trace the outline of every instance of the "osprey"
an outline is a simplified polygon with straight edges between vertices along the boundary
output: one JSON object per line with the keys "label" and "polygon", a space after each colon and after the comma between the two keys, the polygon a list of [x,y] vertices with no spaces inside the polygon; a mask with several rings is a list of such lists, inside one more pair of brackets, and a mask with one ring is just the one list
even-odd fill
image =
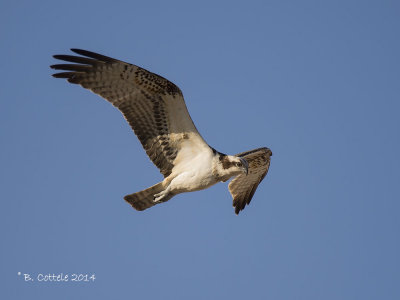
{"label": "osprey", "polygon": [[157,166],[164,177],[164,180],[142,191],[125,196],[124,199],[135,209],[141,211],[160,203],[168,201],[177,194],[205,189],[221,181],[225,182],[232,177],[236,177],[229,183],[229,190],[233,198],[233,205],[237,215],[250,202],[258,186],[267,174],[270,163],[271,150],[264,147],[233,155],[227,155],[217,151],[206,143],[197,130],[189,114],[181,91],[175,84],[160,76],[135,65],[85,50],[70,49],[81,56],[61,55],[54,55],[54,58],[75,64],[61,64],[51,65],[52,69],[67,71],[53,74],[54,78],[66,78],[70,83],[79,84],[104,98],[119,109],[137,136],[150,159]]}

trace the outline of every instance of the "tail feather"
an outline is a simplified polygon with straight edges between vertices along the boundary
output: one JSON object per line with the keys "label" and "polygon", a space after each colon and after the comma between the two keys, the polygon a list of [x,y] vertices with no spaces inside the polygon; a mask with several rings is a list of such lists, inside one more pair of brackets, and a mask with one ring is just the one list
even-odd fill
{"label": "tail feather", "polygon": [[154,202],[154,195],[159,193],[163,191],[164,189],[162,182],[159,183],[151,187],[133,194],[127,195],[124,198],[132,207],[139,211],[142,211],[155,205],[162,202]]}

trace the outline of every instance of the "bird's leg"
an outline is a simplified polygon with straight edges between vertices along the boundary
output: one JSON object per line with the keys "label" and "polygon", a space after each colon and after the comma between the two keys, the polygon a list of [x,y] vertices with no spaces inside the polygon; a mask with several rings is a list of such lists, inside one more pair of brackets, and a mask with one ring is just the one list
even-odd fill
{"label": "bird's leg", "polygon": [[165,190],[159,193],[154,195],[153,203],[154,202],[163,202],[162,200],[166,201],[169,199],[167,198],[169,193],[170,193],[170,189],[171,189],[169,185]]}

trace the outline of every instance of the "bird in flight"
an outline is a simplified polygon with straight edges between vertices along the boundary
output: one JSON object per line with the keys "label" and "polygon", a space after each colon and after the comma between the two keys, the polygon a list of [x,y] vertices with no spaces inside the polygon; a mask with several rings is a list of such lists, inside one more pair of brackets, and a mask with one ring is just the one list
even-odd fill
{"label": "bird in flight", "polygon": [[229,185],[229,190],[233,198],[233,204],[236,215],[249,204],[258,186],[267,174],[270,164],[271,150],[265,147],[256,149],[233,155],[226,155],[209,146],[197,130],[189,114],[181,91],[175,84],[160,76],[135,65],[92,52],[79,49],[70,49],[75,53],[81,56],[65,55],[54,55],[53,58],[70,63],[51,65],[52,69],[64,71],[53,75],[54,77],[67,79],[70,83],[77,84],[99,95],[119,109],[137,136],[150,159],[157,166],[164,177],[162,181],[144,190],[125,196],[124,199],[135,209],[141,211],[160,203],[168,201],[177,194],[205,189],[219,182],[224,182],[233,177]]}

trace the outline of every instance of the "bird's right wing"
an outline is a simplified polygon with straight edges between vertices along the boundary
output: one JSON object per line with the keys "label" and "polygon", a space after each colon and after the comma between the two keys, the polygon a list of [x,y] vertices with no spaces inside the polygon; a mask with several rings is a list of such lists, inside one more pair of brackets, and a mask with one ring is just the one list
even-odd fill
{"label": "bird's right wing", "polygon": [[233,198],[233,205],[235,208],[235,213],[238,214],[242,210],[249,204],[259,184],[263,180],[267,173],[270,165],[270,156],[272,156],[271,150],[267,148],[259,148],[253,150],[237,154],[236,156],[243,158],[248,162],[248,174],[241,174],[235,177],[229,184],[229,190]]}
{"label": "bird's right wing", "polygon": [[70,49],[81,56],[61,55],[55,55],[54,58],[69,62],[74,64],[61,64],[51,65],[53,69],[67,71],[54,74],[54,78],[66,78],[70,83],[79,84],[104,98],[120,110],[136,134],[149,157],[165,177],[169,175],[174,165],[174,161],[182,147],[190,147],[194,151],[208,146],[197,130],[189,114],[181,91],[175,84],[160,76],[137,66],[112,58],[85,50]]}

